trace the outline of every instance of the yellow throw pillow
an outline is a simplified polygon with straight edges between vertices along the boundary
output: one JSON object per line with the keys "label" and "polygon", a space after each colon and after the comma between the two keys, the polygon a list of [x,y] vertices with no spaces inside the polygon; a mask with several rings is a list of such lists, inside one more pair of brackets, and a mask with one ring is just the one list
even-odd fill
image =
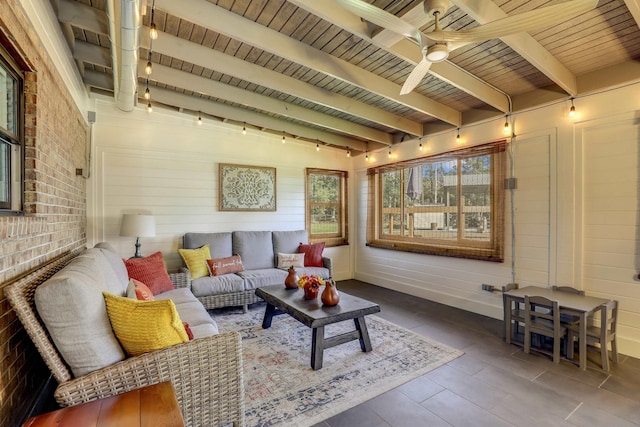
{"label": "yellow throw pillow", "polygon": [[210,248],[209,244],[207,244],[197,249],[178,249],[179,253],[183,259],[190,273],[192,280],[202,277],[208,276],[209,274],[208,266],[206,260],[211,259],[210,252]]}
{"label": "yellow throw pillow", "polygon": [[153,351],[184,342],[189,340],[183,324],[172,300],[142,301],[114,295],[107,292],[103,292],[111,325],[117,338],[128,355],[134,356]]}

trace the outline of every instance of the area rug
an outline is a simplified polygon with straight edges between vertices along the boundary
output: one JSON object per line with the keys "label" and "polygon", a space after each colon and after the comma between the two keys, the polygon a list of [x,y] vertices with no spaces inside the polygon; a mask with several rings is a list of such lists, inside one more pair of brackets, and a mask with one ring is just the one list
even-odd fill
{"label": "area rug", "polygon": [[[251,309],[248,313],[230,312],[216,313],[214,317],[221,331],[238,330],[242,335],[245,388],[246,426],[311,426],[422,375],[460,356],[463,352],[424,337],[373,315],[367,316],[366,320],[373,349],[370,353],[362,352],[357,340],[324,350],[323,368],[313,371],[310,366],[311,330],[288,315],[275,316],[270,329],[261,328],[264,308],[259,306]],[[325,326],[325,336],[331,336],[354,329],[353,320]]]}

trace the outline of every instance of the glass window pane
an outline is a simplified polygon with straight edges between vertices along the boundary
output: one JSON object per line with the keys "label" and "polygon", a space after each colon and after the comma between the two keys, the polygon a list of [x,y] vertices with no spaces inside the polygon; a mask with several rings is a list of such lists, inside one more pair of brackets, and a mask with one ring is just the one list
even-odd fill
{"label": "glass window pane", "polygon": [[464,217],[464,238],[468,239],[485,241],[489,241],[490,214],[491,202],[490,198],[491,190],[490,156],[483,156],[468,158],[461,161],[462,190],[461,191],[463,203],[462,209],[462,213]]}
{"label": "glass window pane", "polygon": [[310,189],[309,194],[311,204],[312,203],[337,203],[339,199],[339,187],[340,180],[338,176],[334,175],[319,175],[313,174],[309,176]]}
{"label": "glass window pane", "polygon": [[5,204],[10,202],[10,185],[11,173],[10,166],[11,144],[6,143],[0,138],[0,203],[5,203]]}
{"label": "glass window pane", "polygon": [[17,81],[0,63],[0,127],[15,135],[17,134]]}
{"label": "glass window pane", "polygon": [[316,234],[339,233],[339,227],[338,206],[315,206],[311,208],[311,233]]}

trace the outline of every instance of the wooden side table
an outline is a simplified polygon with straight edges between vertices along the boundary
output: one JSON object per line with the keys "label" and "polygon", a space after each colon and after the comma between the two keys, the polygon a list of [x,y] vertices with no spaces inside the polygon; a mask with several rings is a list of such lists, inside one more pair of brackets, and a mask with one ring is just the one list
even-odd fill
{"label": "wooden side table", "polygon": [[170,382],[164,382],[124,393],[75,406],[68,407],[30,418],[26,422],[22,427],[71,427],[84,426],[107,427],[185,427],[184,421],[175,394],[173,387]]}

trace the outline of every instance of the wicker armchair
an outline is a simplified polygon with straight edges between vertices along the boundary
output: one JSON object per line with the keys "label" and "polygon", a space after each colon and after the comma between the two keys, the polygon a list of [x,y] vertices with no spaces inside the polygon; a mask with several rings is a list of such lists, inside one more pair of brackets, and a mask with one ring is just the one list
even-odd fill
{"label": "wicker armchair", "polygon": [[50,339],[34,308],[34,294],[37,287],[70,262],[76,254],[68,253],[40,267],[34,271],[16,280],[5,288],[6,296],[31,339],[59,384],[53,396],[61,406],[71,406],[124,392],[164,381],[172,381],[186,424],[190,426],[217,426],[229,424],[244,426],[244,399],[241,340],[238,333],[226,333],[196,340],[127,359],[78,378],[74,378]]}

